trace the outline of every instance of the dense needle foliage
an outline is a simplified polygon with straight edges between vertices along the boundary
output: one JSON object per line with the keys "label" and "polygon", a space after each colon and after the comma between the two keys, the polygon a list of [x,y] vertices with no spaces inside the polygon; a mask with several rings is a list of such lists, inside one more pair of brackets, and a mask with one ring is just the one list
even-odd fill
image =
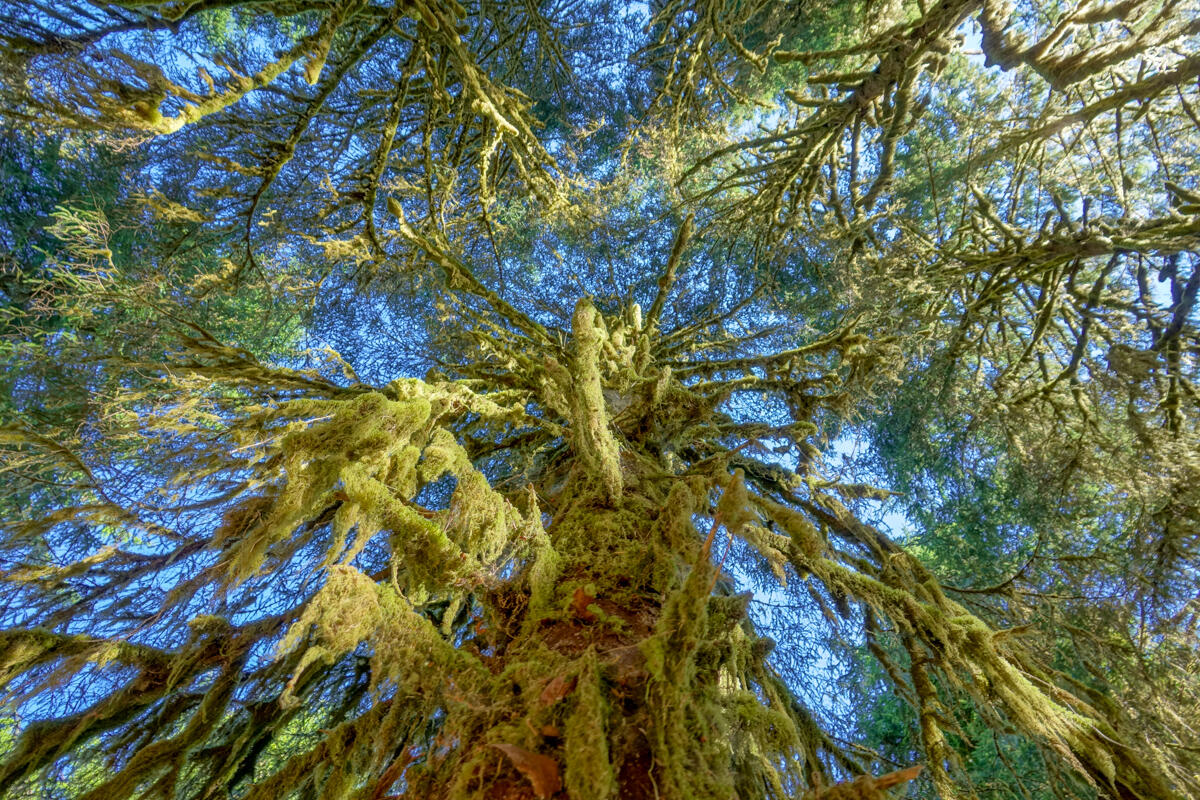
{"label": "dense needle foliage", "polygon": [[971,0],[664,2],[374,0],[30,0],[0,4],[0,475],[0,687],[0,796],[17,799],[752,798],[1093,798],[1176,800],[1200,795],[1200,467],[1197,375],[1200,358],[1200,6],[1193,0]]}

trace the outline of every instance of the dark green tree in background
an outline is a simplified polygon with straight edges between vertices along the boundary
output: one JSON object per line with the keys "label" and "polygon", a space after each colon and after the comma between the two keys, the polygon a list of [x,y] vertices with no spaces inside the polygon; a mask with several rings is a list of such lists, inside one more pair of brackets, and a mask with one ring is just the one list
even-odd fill
{"label": "dark green tree in background", "polygon": [[38,0],[1,6],[0,352],[3,356],[0,684],[4,686],[0,795],[15,798],[360,798],[990,798],[1182,799],[1200,794],[1200,454],[1196,451],[1200,212],[1200,9],[1193,0],[1046,2],[457,2],[450,0]]}

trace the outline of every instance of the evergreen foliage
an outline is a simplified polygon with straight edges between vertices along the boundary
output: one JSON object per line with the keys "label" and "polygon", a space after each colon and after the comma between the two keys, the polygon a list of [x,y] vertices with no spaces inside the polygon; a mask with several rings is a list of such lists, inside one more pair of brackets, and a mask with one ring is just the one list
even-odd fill
{"label": "evergreen foliage", "polygon": [[14,798],[301,800],[632,798],[1094,798],[1174,800],[1200,795],[1200,462],[1196,383],[1200,357],[1200,8],[1194,0],[791,2],[457,2],[453,0],[36,0],[0,7],[0,340],[6,395],[0,403],[0,687],[0,796]]}

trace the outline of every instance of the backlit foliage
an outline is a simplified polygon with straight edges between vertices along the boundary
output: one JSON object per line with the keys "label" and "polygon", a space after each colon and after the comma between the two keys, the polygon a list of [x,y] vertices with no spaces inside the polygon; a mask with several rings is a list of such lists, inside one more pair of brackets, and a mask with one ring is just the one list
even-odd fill
{"label": "backlit foliage", "polygon": [[[15,798],[661,798],[1108,797],[1141,800],[1199,795],[1200,454],[1196,451],[1200,208],[1200,8],[1193,2],[670,2],[645,4],[348,0],[34,2],[0,12],[0,111],[21,142],[3,153],[28,180],[0,223],[0,345],[9,374],[1,435],[0,676],[10,720],[1,727],[0,793]],[[105,175],[85,197],[66,176]]]}

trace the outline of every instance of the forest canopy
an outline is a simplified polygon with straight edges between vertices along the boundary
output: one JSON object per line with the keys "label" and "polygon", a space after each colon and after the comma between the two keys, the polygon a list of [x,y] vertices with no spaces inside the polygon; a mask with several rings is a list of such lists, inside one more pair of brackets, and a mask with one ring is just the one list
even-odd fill
{"label": "forest canopy", "polygon": [[0,798],[108,800],[693,799],[1183,800],[1200,796],[1200,312],[1200,4],[1195,0],[660,0],[614,3],[597,0],[0,0]]}

